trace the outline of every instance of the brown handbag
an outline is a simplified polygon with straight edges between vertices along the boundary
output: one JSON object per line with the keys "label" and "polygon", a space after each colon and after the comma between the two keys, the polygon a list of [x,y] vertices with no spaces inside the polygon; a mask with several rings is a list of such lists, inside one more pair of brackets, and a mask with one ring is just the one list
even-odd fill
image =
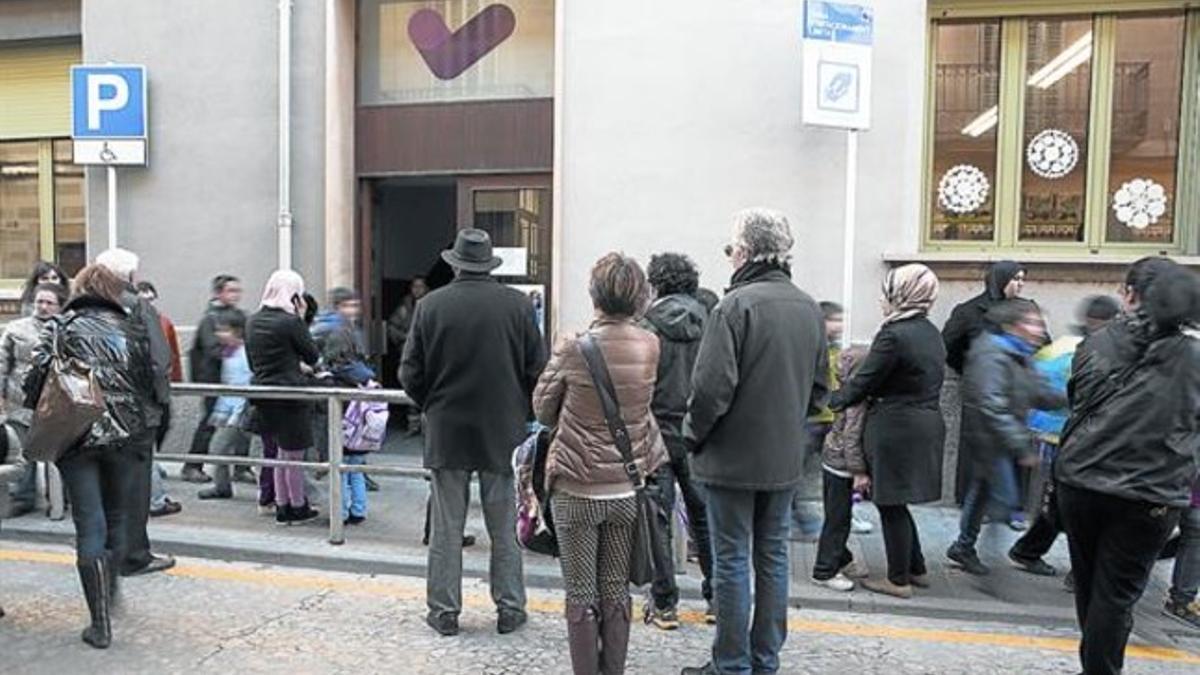
{"label": "brown handbag", "polygon": [[106,411],[104,398],[91,366],[77,358],[64,356],[58,340],[59,331],[66,326],[53,325],[52,356],[25,443],[25,458],[30,461],[55,462],[68,450],[73,448]]}

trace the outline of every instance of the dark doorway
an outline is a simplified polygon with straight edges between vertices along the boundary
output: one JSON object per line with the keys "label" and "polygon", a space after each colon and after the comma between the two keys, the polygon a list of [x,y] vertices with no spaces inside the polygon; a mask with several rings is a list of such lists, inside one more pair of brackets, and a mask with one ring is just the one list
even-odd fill
{"label": "dark doorway", "polygon": [[373,210],[375,251],[373,256],[377,277],[377,321],[384,323],[376,333],[382,335],[384,381],[387,386],[399,386],[396,375],[399,363],[401,342],[398,338],[404,327],[403,313],[411,308],[411,294],[414,280],[423,278],[428,289],[433,290],[450,282],[454,276],[451,270],[440,258],[440,253],[453,243],[456,230],[457,208],[457,187],[454,178],[443,179],[425,178],[417,180],[390,179],[378,182],[375,187],[375,206]]}

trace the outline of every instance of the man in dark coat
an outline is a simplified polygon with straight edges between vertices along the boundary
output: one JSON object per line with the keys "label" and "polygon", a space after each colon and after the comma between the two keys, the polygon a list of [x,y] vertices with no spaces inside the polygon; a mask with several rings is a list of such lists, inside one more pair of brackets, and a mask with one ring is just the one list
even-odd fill
{"label": "man in dark coat", "polygon": [[[778,654],[786,637],[788,586],[788,538],[792,499],[801,478],[806,444],[805,420],[824,405],[828,387],[828,355],[823,317],[816,302],[792,283],[788,262],[794,241],[786,217],[769,209],[749,209],[736,214],[733,241],[725,250],[735,271],[730,289],[707,320],[692,380],[692,394],[682,431],[692,453],[692,475],[706,486],[710,532],[713,541],[717,623],[711,663],[702,668],[685,668],[683,673],[776,672],[779,668]],[[751,555],[755,574],[753,595],[749,584]]]}
{"label": "man in dark coat", "polygon": [[997,333],[981,334],[971,348],[963,381],[964,420],[972,435],[962,437],[972,448],[972,476],[963,507],[958,538],[947,552],[947,557],[972,575],[986,575],[991,571],[978,557],[975,547],[984,517],[989,511],[1001,522],[1020,505],[1014,464],[1034,467],[1038,460],[1032,433],[1026,424],[1032,409],[1057,409],[1066,405],[1066,397],[1055,392],[1033,367],[1032,356],[1045,338],[1044,322],[1036,305],[1030,301],[1013,299],[995,305],[988,311],[988,320],[998,328]]}
{"label": "man in dark coat", "polygon": [[652,256],[647,269],[648,279],[654,290],[656,298],[646,311],[641,325],[659,338],[660,354],[652,408],[671,459],[652,476],[651,485],[660,502],[657,525],[659,530],[654,553],[655,577],[651,590],[653,601],[646,608],[647,620],[663,630],[671,630],[679,627],[677,612],[678,594],[671,540],[671,526],[675,511],[675,483],[679,485],[687,513],[689,534],[695,545],[703,577],[702,592],[707,604],[706,620],[716,620],[712,602],[712,558],[705,503],[691,478],[682,426],[691,389],[690,379],[699,349],[707,310],[695,296],[698,289],[699,273],[693,262],[686,256],[674,252]]}
{"label": "man in dark coat", "polygon": [[[943,328],[942,335],[946,351],[946,364],[961,378],[966,364],[968,351],[979,334],[989,329],[986,318],[987,310],[1003,300],[1018,297],[1023,289],[1026,273],[1022,266],[1014,261],[1006,260],[991,264],[985,276],[985,288],[982,293],[956,306]],[[969,422],[964,420],[960,429],[956,470],[955,493],[956,503],[962,504],[968,487],[971,462],[971,448],[966,438],[973,433],[969,427]]]}
{"label": "man in dark coat", "polygon": [[139,323],[148,337],[152,366],[154,398],[144,411],[147,429],[127,440],[132,473],[137,477],[131,483],[127,504],[125,559],[116,566],[116,571],[125,577],[162,571],[172,568],[176,562],[172,556],[157,556],[152,553],[147,531],[150,509],[152,458],[154,446],[160,427],[169,424],[171,404],[170,381],[172,354],[157,311],[152,304],[139,296],[134,283],[140,261],[137,255],[124,249],[114,248],[102,252],[96,259],[97,264],[106,268],[126,282],[127,287],[122,297],[122,303],[129,312],[132,321]]}
{"label": "man in dark coat", "polygon": [[[245,324],[246,316],[238,307],[242,294],[242,287],[239,279],[231,275],[221,273],[212,280],[212,297],[196,330],[189,353],[189,359],[191,382],[198,383],[220,384],[223,345],[218,335],[218,326],[228,326],[235,322]],[[208,422],[217,398],[204,397],[202,416],[193,436],[189,454],[198,455],[207,455],[215,428]],[[211,477],[204,473],[202,463],[187,463],[183,468],[181,476],[183,480],[195,483],[206,483],[211,481]],[[234,480],[252,483],[256,480],[247,466],[235,469]]]}
{"label": "man in dark coat", "polygon": [[487,232],[468,228],[459,233],[453,249],[442,252],[442,258],[456,269],[456,281],[426,296],[416,307],[401,363],[400,379],[406,391],[426,415],[424,466],[431,471],[432,507],[432,533],[428,556],[427,623],[442,635],[456,635],[461,607],[462,546],[472,472],[479,475],[481,501],[491,544],[490,583],[498,608],[498,632],[508,634],[526,622],[522,558],[516,543],[514,489],[510,455],[526,436],[532,393],[545,362],[545,350],[539,330],[532,320],[532,308],[526,295],[498,283],[489,273],[502,263],[495,255]]}

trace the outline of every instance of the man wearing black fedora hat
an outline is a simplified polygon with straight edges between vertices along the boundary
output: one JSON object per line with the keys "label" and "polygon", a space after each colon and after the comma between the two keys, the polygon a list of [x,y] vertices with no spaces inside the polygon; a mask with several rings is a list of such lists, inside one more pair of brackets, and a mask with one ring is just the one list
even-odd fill
{"label": "man wearing black fedora hat", "polygon": [[543,342],[527,296],[500,283],[490,273],[503,262],[493,254],[490,236],[480,229],[460,230],[452,249],[442,252],[443,259],[455,269],[456,281],[425,296],[415,309],[400,368],[400,382],[426,416],[424,466],[431,471],[432,504],[427,583],[428,624],[442,635],[456,635],[461,608],[462,542],[469,501],[471,473],[478,473],[482,506],[491,546],[490,585],[498,610],[497,631],[509,634],[526,622],[522,557],[516,543],[514,490],[510,456],[525,437],[531,394],[546,360]]}

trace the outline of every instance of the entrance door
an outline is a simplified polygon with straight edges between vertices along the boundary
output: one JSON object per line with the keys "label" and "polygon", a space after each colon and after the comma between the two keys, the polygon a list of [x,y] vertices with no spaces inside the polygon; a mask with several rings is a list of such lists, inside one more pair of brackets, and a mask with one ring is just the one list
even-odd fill
{"label": "entrance door", "polygon": [[517,288],[529,296],[534,305],[536,320],[544,336],[549,339],[549,316],[554,294],[552,286],[552,241],[551,174],[461,178],[458,182],[458,220],[460,228],[474,227],[488,232],[495,248],[506,249],[497,254],[517,262],[524,257],[524,265],[499,276],[500,281]]}

